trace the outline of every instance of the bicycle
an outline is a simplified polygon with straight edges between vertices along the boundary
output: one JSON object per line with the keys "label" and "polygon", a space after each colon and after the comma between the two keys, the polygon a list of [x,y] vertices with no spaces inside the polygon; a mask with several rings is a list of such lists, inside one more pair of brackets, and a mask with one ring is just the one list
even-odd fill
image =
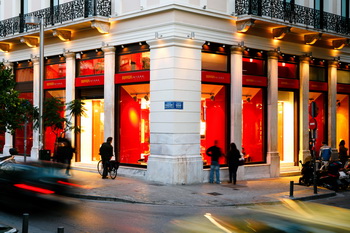
{"label": "bicycle", "polygon": [[[116,160],[112,160],[108,162],[109,164],[109,166],[107,166],[109,175],[112,178],[110,179],[115,179],[117,175],[117,171],[119,167],[119,162],[115,161]],[[102,160],[100,160],[97,165],[97,169],[99,174],[102,176],[103,174],[103,165]]]}

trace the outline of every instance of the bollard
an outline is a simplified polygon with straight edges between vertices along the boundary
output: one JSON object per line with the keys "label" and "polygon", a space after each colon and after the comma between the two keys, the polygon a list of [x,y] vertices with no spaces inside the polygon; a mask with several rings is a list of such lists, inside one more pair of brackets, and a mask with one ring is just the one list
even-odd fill
{"label": "bollard", "polygon": [[293,191],[294,185],[294,181],[290,181],[290,193],[289,197],[293,197]]}
{"label": "bollard", "polygon": [[64,227],[58,227],[58,231],[56,232],[60,233],[64,233]]}
{"label": "bollard", "polygon": [[28,223],[29,215],[28,213],[24,213],[23,216],[22,229],[22,233],[28,233]]}

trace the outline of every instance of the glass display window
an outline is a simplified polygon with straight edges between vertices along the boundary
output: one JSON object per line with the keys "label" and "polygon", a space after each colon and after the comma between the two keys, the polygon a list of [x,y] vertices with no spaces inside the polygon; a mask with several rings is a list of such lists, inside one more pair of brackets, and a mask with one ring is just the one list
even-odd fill
{"label": "glass display window", "polygon": [[218,71],[223,72],[228,72],[228,57],[227,55],[211,53],[206,53],[202,52],[202,70]]}
{"label": "glass display window", "polygon": [[119,57],[119,67],[118,71],[121,72],[133,71],[148,70],[150,69],[150,52],[142,52],[140,53],[136,53],[121,55]]}
{"label": "glass display window", "polygon": [[[211,165],[211,158],[206,154],[206,150],[210,147],[214,145],[214,141],[217,140],[218,141],[218,145],[222,150],[223,153],[226,153],[226,135],[227,131],[226,114],[227,116],[226,86],[222,85],[206,84],[202,84],[201,97],[201,120],[200,124],[201,144],[200,143],[201,148],[200,150],[204,165]],[[219,161],[220,164],[225,164],[226,162],[224,157],[221,157]]]}
{"label": "glass display window", "polygon": [[350,144],[349,140],[350,134],[350,117],[349,119],[350,111],[350,100],[349,102],[350,95],[346,94],[337,94],[336,117],[336,133],[337,147],[341,140],[345,140],[348,146]]}
{"label": "glass display window", "polygon": [[45,79],[47,80],[52,79],[56,79],[65,78],[66,76],[66,63],[57,63],[59,64],[54,64],[46,65],[45,68]]}
{"label": "glass display window", "polygon": [[350,84],[350,71],[341,70],[337,70],[337,83],[348,84]]}
{"label": "glass display window", "polygon": [[264,149],[264,134],[265,128],[264,124],[265,118],[265,97],[263,88],[243,87],[242,92],[242,143],[242,148],[245,152],[246,163],[250,163],[265,162]]}
{"label": "glass display window", "polygon": [[79,60],[78,65],[78,76],[98,75],[100,75],[104,74],[104,58],[97,58],[95,59]]}
{"label": "glass display window", "polygon": [[119,123],[120,127],[119,134],[120,163],[133,164],[146,165],[150,154],[150,124],[149,120],[150,108],[150,84],[134,84],[132,85],[125,85],[119,86],[120,99],[119,104]]}
{"label": "glass display window", "polygon": [[309,76],[311,82],[312,81],[319,81],[326,82],[327,78],[326,80],[326,69],[323,67],[311,66],[310,64],[310,78]]}
{"label": "glass display window", "polygon": [[[315,138],[316,138],[315,147],[316,154],[318,157],[320,147],[322,146],[322,142],[324,141],[328,142],[326,127],[327,126],[326,121],[326,95],[325,93],[315,92],[310,92],[309,95],[309,106],[313,100],[316,104],[317,108],[317,116],[315,117],[317,124],[317,128]],[[312,118],[310,114],[309,115],[309,120]]]}
{"label": "glass display window", "polygon": [[283,62],[278,62],[278,77],[280,78],[297,79],[298,77],[297,68],[299,67],[295,64],[294,64]]}
{"label": "glass display window", "polygon": [[[33,145],[33,122],[28,122],[27,126],[16,130],[14,136],[14,146],[17,150],[19,154],[24,154],[24,145],[25,133],[26,135],[26,155],[30,155],[31,149]],[[28,100],[33,104],[33,93],[20,93],[19,96],[20,98]]]}
{"label": "glass display window", "polygon": [[249,75],[264,76],[265,74],[265,60],[258,59],[254,58],[247,58],[245,57],[242,59],[243,63],[243,74],[245,75]]}
{"label": "glass display window", "polygon": [[[55,151],[55,145],[57,137],[59,137],[59,136],[62,131],[63,130],[57,129],[54,127],[46,127],[44,133],[44,147],[46,150],[50,150],[52,156],[54,155]],[[60,99],[62,103],[65,103],[66,99],[65,98],[65,90],[47,90],[46,89],[44,98],[46,99],[54,97]],[[65,111],[63,108],[60,112],[61,117],[64,117],[65,115]]]}
{"label": "glass display window", "polygon": [[26,82],[33,81],[33,69],[31,66],[30,68],[16,69],[15,72],[15,76],[16,82]]}

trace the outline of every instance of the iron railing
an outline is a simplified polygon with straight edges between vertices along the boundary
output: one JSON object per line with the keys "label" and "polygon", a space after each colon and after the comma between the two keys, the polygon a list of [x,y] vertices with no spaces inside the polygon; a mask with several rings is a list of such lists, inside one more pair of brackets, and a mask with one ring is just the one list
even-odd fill
{"label": "iron railing", "polygon": [[111,13],[111,0],[75,0],[69,2],[52,7],[47,8],[26,14],[0,21],[0,37],[6,37],[6,36],[24,32],[28,30],[35,29],[39,27],[38,25],[25,25],[25,16],[35,16],[40,18],[43,17],[44,19],[44,27],[60,24],[82,18],[86,18],[96,16],[110,17]]}
{"label": "iron railing", "polygon": [[330,32],[346,35],[350,35],[350,21],[345,17],[338,15],[326,12],[303,6],[279,0],[236,0],[235,7],[235,12],[237,16],[251,15],[265,17],[280,20],[287,23],[293,24],[297,24],[303,26]]}

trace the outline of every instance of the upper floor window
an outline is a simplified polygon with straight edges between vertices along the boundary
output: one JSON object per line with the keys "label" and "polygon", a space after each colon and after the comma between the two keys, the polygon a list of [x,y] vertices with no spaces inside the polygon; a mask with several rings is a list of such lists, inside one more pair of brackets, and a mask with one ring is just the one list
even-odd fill
{"label": "upper floor window", "polygon": [[344,17],[349,18],[349,0],[341,0],[341,16]]}
{"label": "upper floor window", "polygon": [[60,57],[59,56],[55,57],[49,58],[45,60],[45,79],[56,79],[65,78],[66,74],[66,67],[65,58],[60,56]]}
{"label": "upper floor window", "polygon": [[95,58],[97,59],[80,60],[79,63],[78,70],[79,68],[78,76],[97,75],[104,74],[104,58]]}
{"label": "upper floor window", "polygon": [[278,62],[278,77],[281,78],[287,78],[296,79],[298,78],[297,71],[297,65],[295,64],[288,63],[282,62]]}
{"label": "upper floor window", "polygon": [[202,70],[209,70],[216,71],[227,72],[228,70],[227,66],[228,60],[228,59],[227,55],[218,54],[212,53],[202,53]]}
{"label": "upper floor window", "polygon": [[140,53],[136,53],[121,55],[119,57],[119,67],[118,71],[121,72],[129,71],[148,70],[150,69],[150,52],[142,52]]}
{"label": "upper floor window", "polygon": [[243,74],[246,75],[251,75],[264,76],[265,74],[265,61],[260,59],[250,58],[243,58]]}
{"label": "upper floor window", "polygon": [[17,83],[22,82],[28,82],[33,81],[33,68],[31,60],[30,62],[22,62],[17,64],[15,68],[15,79]]}

